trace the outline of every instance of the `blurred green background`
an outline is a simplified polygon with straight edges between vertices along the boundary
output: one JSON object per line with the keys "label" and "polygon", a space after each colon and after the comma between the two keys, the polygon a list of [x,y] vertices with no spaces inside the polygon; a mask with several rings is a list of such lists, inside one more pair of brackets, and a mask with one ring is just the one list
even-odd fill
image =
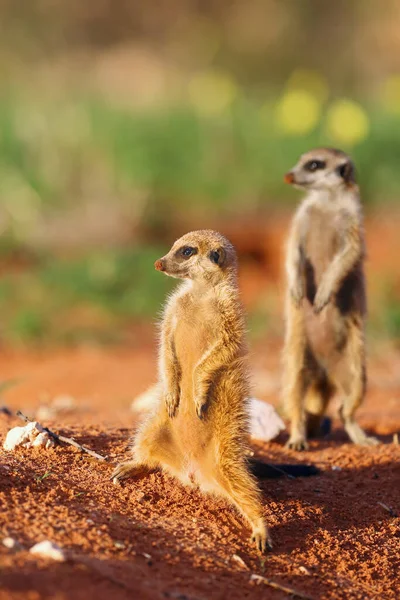
{"label": "blurred green background", "polygon": [[[4,0],[0,2],[0,304],[1,308],[0,341],[3,345],[63,343],[130,343],[138,338],[138,323],[153,323],[171,282],[154,271],[152,264],[184,231],[205,226],[218,228],[231,237],[241,253],[245,298],[252,336],[281,333],[282,282],[276,266],[280,261],[281,237],[268,245],[268,238],[295,207],[299,196],[282,183],[282,176],[296,161],[299,154],[315,145],[333,145],[351,153],[357,165],[364,203],[373,223],[376,214],[387,215],[391,228],[398,218],[400,138],[400,4],[394,0],[381,3],[364,0],[339,0],[330,3],[317,0],[161,0],[157,3],[134,0],[103,0],[96,2],[50,0]],[[395,251],[372,270],[370,336],[400,337],[399,278]],[[254,279],[263,283],[254,288]]]}

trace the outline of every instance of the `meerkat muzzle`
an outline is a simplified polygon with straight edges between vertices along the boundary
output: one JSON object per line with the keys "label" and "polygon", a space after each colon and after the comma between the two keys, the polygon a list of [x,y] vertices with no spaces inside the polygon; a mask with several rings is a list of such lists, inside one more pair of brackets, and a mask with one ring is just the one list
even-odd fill
{"label": "meerkat muzzle", "polygon": [[284,182],[288,184],[293,184],[294,182],[294,176],[292,172],[289,172],[284,175]]}
{"label": "meerkat muzzle", "polygon": [[165,271],[165,266],[162,260],[163,259],[158,259],[154,264],[155,269],[159,271]]}

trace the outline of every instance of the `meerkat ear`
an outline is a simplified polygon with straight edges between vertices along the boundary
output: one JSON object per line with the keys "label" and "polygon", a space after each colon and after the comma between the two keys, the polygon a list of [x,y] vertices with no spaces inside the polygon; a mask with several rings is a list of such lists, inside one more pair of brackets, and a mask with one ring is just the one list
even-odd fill
{"label": "meerkat ear", "polygon": [[209,257],[211,261],[221,267],[225,261],[226,255],[225,251],[221,246],[219,249],[213,250],[209,253]]}
{"label": "meerkat ear", "polygon": [[353,164],[352,161],[348,160],[337,168],[337,172],[342,179],[347,183],[355,183],[355,169]]}

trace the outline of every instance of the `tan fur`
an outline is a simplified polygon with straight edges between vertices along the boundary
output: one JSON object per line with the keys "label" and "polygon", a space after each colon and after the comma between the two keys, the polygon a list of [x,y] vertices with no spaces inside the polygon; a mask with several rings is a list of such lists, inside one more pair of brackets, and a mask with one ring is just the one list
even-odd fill
{"label": "tan fur", "polygon": [[349,157],[339,150],[322,148],[313,150],[302,156],[296,166],[285,177],[285,181],[308,191],[294,217],[287,245],[286,268],[287,273],[286,334],[284,353],[284,409],[291,422],[291,432],[288,447],[299,450],[307,448],[307,428],[317,428],[332,395],[338,390],[343,396],[341,415],[346,431],[353,442],[360,444],[375,444],[378,440],[367,436],[355,421],[354,414],[365,396],[366,380],[364,325],[366,310],[366,297],[363,265],[365,256],[365,248],[362,213],[358,189],[354,179],[354,168]]}
{"label": "tan fur", "polygon": [[[168,299],[161,325],[161,338],[159,358],[159,384],[153,389],[160,395],[153,415],[149,416],[135,436],[132,449],[133,459],[118,466],[112,476],[118,479],[136,475],[147,469],[160,467],[179,479],[183,484],[199,486],[201,490],[222,496],[238,508],[252,528],[252,537],[259,551],[265,551],[270,544],[267,528],[264,522],[260,494],[255,478],[249,472],[245,456],[247,451],[248,427],[246,399],[249,395],[244,313],[239,299],[236,254],[232,245],[219,233],[207,230],[189,233],[177,241],[167,255],[156,262],[156,268],[168,274],[185,280]],[[182,248],[196,248],[197,253],[189,258],[182,257]],[[212,252],[217,253],[212,261],[210,257]]]}

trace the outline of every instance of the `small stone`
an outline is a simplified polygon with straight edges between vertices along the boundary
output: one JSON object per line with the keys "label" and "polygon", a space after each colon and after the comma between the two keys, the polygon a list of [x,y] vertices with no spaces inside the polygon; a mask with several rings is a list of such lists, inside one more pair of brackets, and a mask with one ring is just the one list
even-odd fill
{"label": "small stone", "polygon": [[51,448],[55,446],[55,442],[54,438],[49,436],[45,446],[46,450],[47,449]]}
{"label": "small stone", "polygon": [[249,569],[245,562],[239,555],[235,554],[232,555],[232,560],[241,566],[241,567],[246,569],[247,570]]}
{"label": "small stone", "polygon": [[19,542],[13,538],[11,537],[5,537],[2,541],[3,545],[7,548],[11,550],[16,550],[21,549],[21,546]]}
{"label": "small stone", "polygon": [[52,409],[57,413],[64,413],[73,411],[76,407],[76,400],[72,396],[65,394],[59,395],[54,398],[51,404]]}
{"label": "small stone", "polygon": [[115,548],[120,549],[125,549],[125,544],[122,542],[116,541],[114,544]]}
{"label": "small stone", "polygon": [[45,446],[49,440],[49,436],[47,432],[42,432],[44,433],[41,433],[36,437],[32,443],[33,448],[34,447]]}
{"label": "small stone", "polygon": [[26,448],[37,447],[43,446],[48,448],[54,445],[54,441],[51,437],[37,421],[28,423],[26,426],[12,428],[7,434],[6,438],[3,445],[3,448],[8,451],[12,451],[19,446]]}
{"label": "small stone", "polygon": [[285,430],[285,426],[282,420],[272,405],[253,397],[249,399],[250,429],[250,434],[252,438],[264,441],[269,441],[278,436],[280,432]]}
{"label": "small stone", "polygon": [[48,540],[35,544],[30,550],[30,553],[40,556],[44,558],[49,558],[56,561],[61,562],[65,562],[66,558],[65,554],[60,546]]}
{"label": "small stone", "polygon": [[310,571],[305,567],[303,566],[299,566],[299,571],[302,573],[306,575],[310,575]]}
{"label": "small stone", "polygon": [[53,408],[47,405],[41,405],[37,410],[35,414],[35,415],[38,420],[45,421],[50,420],[55,418],[56,414]]}

